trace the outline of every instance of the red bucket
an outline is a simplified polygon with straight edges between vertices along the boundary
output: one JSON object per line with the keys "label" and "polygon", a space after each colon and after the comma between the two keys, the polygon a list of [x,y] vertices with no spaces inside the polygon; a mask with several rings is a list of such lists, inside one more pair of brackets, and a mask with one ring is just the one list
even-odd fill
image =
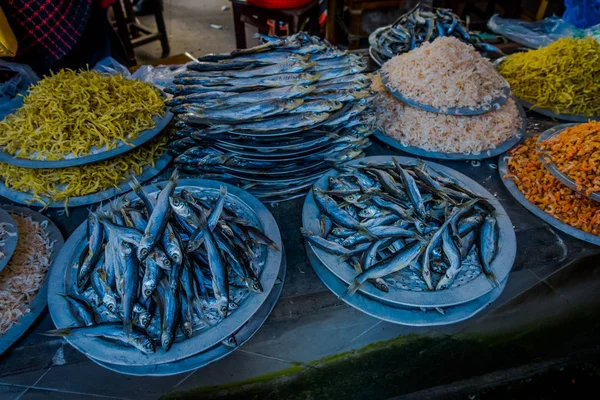
{"label": "red bucket", "polygon": [[247,0],[248,3],[252,5],[264,8],[273,9],[285,9],[298,8],[308,4],[313,0]]}

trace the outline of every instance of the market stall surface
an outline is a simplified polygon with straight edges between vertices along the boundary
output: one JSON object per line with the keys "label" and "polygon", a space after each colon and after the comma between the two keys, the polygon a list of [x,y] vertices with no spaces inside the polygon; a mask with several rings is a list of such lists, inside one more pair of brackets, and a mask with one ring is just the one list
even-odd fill
{"label": "market stall surface", "polygon": [[[175,398],[193,398],[201,393],[203,398],[303,398],[310,395],[335,397],[350,393],[350,398],[363,398],[370,394],[382,399],[409,393],[543,360],[570,357],[575,351],[595,347],[600,325],[594,317],[600,308],[600,247],[583,242],[554,229],[521,206],[501,184],[495,158],[479,162],[459,161],[441,163],[473,178],[493,193],[507,211],[515,227],[518,245],[517,258],[502,296],[475,318],[453,325],[433,329],[409,327],[383,322],[344,305],[319,280],[308,261],[300,232],[303,198],[269,207],[281,230],[287,257],[287,273],[281,298],[265,325],[252,339],[233,354],[200,370],[175,376],[146,378],[120,375],[94,364],[62,340],[38,335],[54,327],[47,310],[27,334],[0,358],[0,399],[71,399],[116,398],[155,399],[164,396]],[[68,217],[60,210],[45,211],[67,237],[87,215],[86,207],[72,208]],[[375,140],[366,155],[404,154]],[[541,132],[555,124],[547,120],[531,119],[529,132]],[[169,168],[155,180],[161,180],[170,174]],[[433,368],[424,379],[422,369]]]}

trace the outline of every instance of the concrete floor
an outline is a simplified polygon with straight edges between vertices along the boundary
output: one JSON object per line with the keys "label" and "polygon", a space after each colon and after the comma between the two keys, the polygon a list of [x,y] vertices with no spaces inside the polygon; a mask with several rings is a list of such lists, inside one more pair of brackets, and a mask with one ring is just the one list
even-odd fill
{"label": "concrete floor", "polygon": [[[166,26],[171,48],[171,56],[188,52],[197,56],[209,53],[230,51],[236,49],[232,10],[222,11],[223,6],[231,7],[230,1],[226,0],[164,0],[164,14]],[[161,54],[161,48],[159,42],[154,42],[135,49],[139,65],[158,60]],[[142,23],[150,27],[155,28],[154,16],[143,16],[139,18]],[[258,43],[252,39],[252,35],[257,32],[250,27],[247,27],[248,46]],[[211,25],[222,25],[222,29],[212,29]]]}

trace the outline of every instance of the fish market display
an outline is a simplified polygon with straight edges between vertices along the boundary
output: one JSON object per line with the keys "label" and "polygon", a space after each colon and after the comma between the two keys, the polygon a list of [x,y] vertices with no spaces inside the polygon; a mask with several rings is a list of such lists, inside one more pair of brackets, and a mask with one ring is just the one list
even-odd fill
{"label": "fish market display", "polygon": [[441,37],[430,43],[425,43],[420,47],[407,53],[394,57],[384,64],[381,70],[382,77],[387,78],[388,89],[394,89],[408,99],[443,110],[453,107],[475,109],[482,108],[491,110],[493,101],[503,96],[508,86],[505,80],[498,74],[489,60],[484,58],[471,46],[464,43],[453,37]]}
{"label": "fish market display", "polygon": [[154,353],[159,345],[166,353],[174,344],[201,333],[202,329],[214,326],[230,315],[254,292],[259,294],[263,290],[260,277],[261,267],[258,256],[265,245],[279,251],[278,246],[251,222],[238,217],[237,209],[232,209],[226,187],[222,185],[219,195],[211,198],[207,193],[177,188],[178,178],[176,171],[157,193],[148,193],[134,180],[131,184],[140,200],[133,201],[123,198],[114,201],[110,206],[90,214],[88,221],[88,244],[77,259],[72,272],[73,282],[66,299],[71,304],[71,312],[78,316],[80,326],[63,328],[45,333],[52,336],[99,337],[134,347],[144,353]]}
{"label": "fish market display", "polygon": [[391,286],[397,287],[407,274],[413,277],[407,290],[440,291],[460,286],[457,277],[467,270],[472,278],[484,274],[494,286],[498,284],[493,264],[499,249],[499,228],[496,220],[497,210],[488,200],[473,193],[461,182],[447,174],[433,169],[422,161],[403,163],[394,158],[391,162],[367,161],[339,167],[340,174],[329,178],[327,190],[313,188],[314,200],[321,214],[320,232],[301,231],[308,242],[325,252],[339,256],[340,268],[353,268],[355,276],[346,293],[353,294],[363,285],[370,285],[384,293],[389,292]]}
{"label": "fish market display", "polygon": [[93,71],[80,71],[62,70],[57,73],[43,79],[35,85],[31,87],[20,108],[0,121],[0,146],[3,151],[16,157],[35,160],[61,160],[67,157],[79,157],[88,155],[102,149],[108,150],[137,138],[140,132],[156,126],[152,117],[164,114],[164,104],[160,92],[150,84],[136,79],[128,79],[122,74],[110,75]]}
{"label": "fish market display", "polygon": [[46,278],[46,274],[51,263],[51,259],[54,243],[50,241],[49,237],[45,229],[44,223],[35,222],[28,216],[24,216],[17,213],[11,213],[17,225],[19,236],[16,248],[8,264],[0,273],[0,337],[6,333],[20,318],[29,312],[29,308],[38,291]]}
{"label": "fish market display", "polygon": [[434,152],[472,154],[478,154],[495,148],[518,134],[523,121],[519,114],[516,103],[510,99],[498,109],[484,114],[471,116],[449,115],[429,112],[406,104],[398,100],[387,92],[381,81],[378,75],[373,77],[372,90],[378,94],[374,102],[378,117],[377,126],[384,134],[393,138],[405,146],[412,146]]}
{"label": "fish market display", "polygon": [[168,101],[177,120],[170,148],[176,157],[175,162],[183,171],[209,178],[213,177],[242,187],[264,202],[274,202],[304,195],[320,174],[337,164],[361,156],[363,149],[369,145],[368,137],[372,132],[375,117],[370,113],[370,78],[360,73],[367,66],[361,56],[337,50],[326,41],[300,33],[284,39],[263,37],[266,42],[260,46],[224,54],[209,54],[188,65],[188,70],[175,79],[175,85],[165,90],[176,96]]}
{"label": "fish market display", "polygon": [[539,150],[543,153],[543,157],[548,158],[552,161],[559,171],[568,176],[574,181],[577,186],[577,190],[584,192],[588,196],[595,192],[600,192],[600,122],[590,121],[590,122],[569,127],[550,139],[539,143]]}
{"label": "fish market display", "polygon": [[38,203],[44,206],[50,203],[64,201],[66,207],[70,198],[92,194],[115,187],[128,180],[130,175],[140,175],[145,167],[154,166],[156,160],[160,158],[167,148],[168,137],[163,135],[130,152],[116,157],[90,164],[65,168],[31,169],[0,163],[0,178],[8,189],[33,195],[32,202]]}
{"label": "fish market display", "polygon": [[430,42],[439,37],[453,37],[465,43],[473,45],[479,52],[502,54],[500,50],[488,43],[483,42],[477,34],[468,31],[468,23],[466,27],[457,15],[453,13],[451,9],[435,8],[431,11],[422,10],[419,3],[414,9],[398,18],[392,25],[380,28],[373,32],[369,37],[370,49],[378,63],[383,63],[396,55],[411,51],[425,43]]}
{"label": "fish market display", "polygon": [[584,196],[572,190],[557,180],[542,164],[535,146],[539,135],[527,139],[520,145],[509,151],[508,164],[509,173],[506,177],[511,178],[527,200],[551,216],[573,227],[600,237],[600,203]]}
{"label": "fish market display", "polygon": [[514,94],[521,99],[534,104],[534,108],[548,109],[561,114],[571,114],[587,116],[600,116],[600,67],[596,61],[600,53],[600,44],[592,38],[579,39],[571,38],[562,38],[545,47],[509,56],[498,66],[498,71],[509,83]]}

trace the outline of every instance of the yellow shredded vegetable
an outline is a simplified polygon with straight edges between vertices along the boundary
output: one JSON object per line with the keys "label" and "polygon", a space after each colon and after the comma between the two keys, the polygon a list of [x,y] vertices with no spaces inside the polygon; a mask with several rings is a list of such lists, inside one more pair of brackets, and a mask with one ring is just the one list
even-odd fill
{"label": "yellow shredded vegetable", "polygon": [[134,140],[141,131],[154,127],[152,116],[162,115],[164,111],[164,102],[158,90],[150,84],[136,79],[127,79],[123,74],[109,75],[93,71],[76,72],[71,70],[61,70],[60,72],[45,78],[31,88],[24,98],[23,106],[0,122],[0,146],[6,152],[20,158],[43,160],[60,160],[68,156],[78,157],[88,155],[95,149],[113,149],[120,143]]}
{"label": "yellow shredded vegetable", "polygon": [[128,179],[131,174],[140,175],[145,166],[154,166],[155,161],[162,156],[167,147],[168,138],[166,134],[159,137],[141,147],[123,155],[96,163],[73,167],[57,169],[31,169],[19,167],[4,163],[0,163],[0,177],[8,188],[17,191],[33,194],[33,202],[38,202],[45,206],[47,202],[64,201],[66,207],[69,198],[96,193],[119,185]]}
{"label": "yellow shredded vegetable", "polygon": [[511,55],[499,65],[498,70],[508,81],[514,94],[520,98],[535,104],[539,108],[550,109],[558,113],[594,116],[600,115],[600,44],[592,38],[579,39],[569,38],[563,38],[545,47],[539,49]]}

